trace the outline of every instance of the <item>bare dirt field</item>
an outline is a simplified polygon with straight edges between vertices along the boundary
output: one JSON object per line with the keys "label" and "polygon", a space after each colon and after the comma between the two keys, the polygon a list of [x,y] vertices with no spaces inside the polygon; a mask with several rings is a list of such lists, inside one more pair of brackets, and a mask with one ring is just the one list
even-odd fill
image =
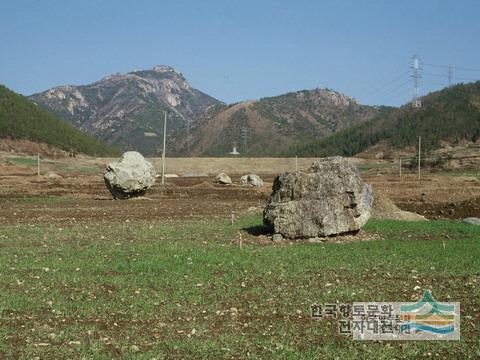
{"label": "bare dirt field", "polygon": [[[42,176],[36,176],[36,158],[14,156],[4,153],[0,158],[0,221],[4,223],[49,222],[72,222],[93,221],[97,222],[124,221],[139,219],[171,219],[220,217],[227,218],[249,212],[261,212],[269,195],[274,177],[281,172],[307,168],[314,159],[275,158],[271,159],[192,158],[167,159],[167,172],[181,175],[188,171],[207,172],[209,177],[184,177],[168,178],[164,187],[158,181],[145,198],[125,201],[114,201],[105,187],[102,176],[104,167],[111,159],[66,158],[59,160],[42,160],[41,166]],[[425,173],[419,182],[415,173],[405,171],[400,179],[393,164],[380,161],[374,163],[352,158],[362,171],[364,179],[373,185],[375,191],[384,194],[402,209],[422,214],[429,218],[445,218],[456,219],[471,216],[480,216],[480,183],[475,173]],[[239,176],[253,172],[259,174],[266,182],[260,190],[239,185]],[[224,170],[232,177],[234,184],[230,186],[214,184],[214,174]],[[157,169],[161,167],[160,159],[151,159]]]}

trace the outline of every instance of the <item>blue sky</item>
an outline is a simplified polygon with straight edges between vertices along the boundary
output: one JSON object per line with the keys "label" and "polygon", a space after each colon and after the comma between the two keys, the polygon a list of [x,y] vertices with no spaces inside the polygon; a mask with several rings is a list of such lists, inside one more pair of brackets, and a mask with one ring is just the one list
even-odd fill
{"label": "blue sky", "polygon": [[[408,73],[412,54],[418,54],[424,64],[456,66],[475,70],[454,69],[456,81],[480,79],[480,49],[478,37],[480,33],[480,1],[456,0],[379,1],[233,0],[164,1],[50,0],[3,0],[0,5],[0,82],[17,92],[27,95],[58,85],[91,83],[108,74],[152,67],[157,64],[171,65],[181,71],[193,86],[226,102],[234,102],[318,87],[329,87],[356,98],[363,103],[400,105],[411,97],[411,80]],[[447,68],[424,65],[421,94],[439,88],[448,83]]]}

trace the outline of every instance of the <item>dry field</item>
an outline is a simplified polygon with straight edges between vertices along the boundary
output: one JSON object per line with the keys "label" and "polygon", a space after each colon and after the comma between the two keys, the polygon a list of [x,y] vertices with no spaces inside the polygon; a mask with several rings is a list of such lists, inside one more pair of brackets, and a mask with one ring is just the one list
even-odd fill
{"label": "dry field", "polygon": [[[36,175],[36,161],[34,157],[19,157],[4,152],[0,157],[0,199],[3,205],[0,210],[0,220],[6,223],[32,221],[48,222],[55,221],[79,221],[84,220],[103,221],[135,219],[149,219],[209,217],[228,218],[248,212],[261,211],[269,195],[274,177],[282,172],[308,168],[314,159],[301,158],[297,161],[293,158],[183,158],[167,159],[166,173],[181,175],[179,177],[166,179],[166,186],[161,186],[159,181],[149,191],[146,198],[124,202],[112,200],[104,184],[102,176],[105,165],[113,159],[67,158],[56,160],[46,159],[41,161],[41,176]],[[361,168],[364,179],[373,185],[375,191],[385,194],[400,208],[419,213],[433,219],[458,219],[470,216],[480,216],[480,183],[474,172],[462,172],[424,173],[419,182],[415,173],[404,169],[402,177],[398,175],[396,165],[378,160],[350,159]],[[239,186],[239,177],[248,173],[257,173],[265,180],[265,186],[260,189]],[[234,186],[223,186],[214,184],[213,177],[220,172],[226,172],[233,178]],[[180,177],[184,172],[206,172],[210,177]],[[52,207],[34,199],[49,197]],[[151,159],[157,169],[161,169],[161,159]],[[48,176],[53,173],[60,176]]]}
{"label": "dry field", "polygon": [[[295,159],[168,159],[167,172],[179,174],[190,171],[208,172],[208,177],[168,178],[165,187],[157,183],[144,198],[135,200],[112,200],[103,182],[102,175],[107,159],[68,158],[42,161],[42,175],[37,176],[35,158],[1,153],[0,161],[0,359],[45,359],[77,358],[88,359],[171,359],[334,359],[448,359],[452,358],[475,359],[480,357],[478,326],[480,319],[480,229],[451,219],[479,215],[480,184],[474,172],[427,173],[418,181],[414,173],[406,171],[400,180],[395,164],[379,161],[355,160],[367,181],[402,208],[419,212],[436,221],[418,222],[372,220],[364,228],[358,241],[334,241],[327,243],[273,244],[262,227],[261,212],[270,193],[273,179],[279,172],[295,170]],[[335,319],[312,320],[309,307],[314,303],[350,303],[354,301],[415,301],[427,288],[439,299],[460,301],[462,308],[462,340],[458,342],[360,342],[339,334]],[[254,171],[265,180],[264,188],[257,189],[239,186],[239,176]],[[235,183],[231,187],[213,184],[213,175],[221,170],[230,174]],[[313,159],[298,159],[299,169],[307,168]],[[156,169],[160,168],[158,159],[153,159]]]}

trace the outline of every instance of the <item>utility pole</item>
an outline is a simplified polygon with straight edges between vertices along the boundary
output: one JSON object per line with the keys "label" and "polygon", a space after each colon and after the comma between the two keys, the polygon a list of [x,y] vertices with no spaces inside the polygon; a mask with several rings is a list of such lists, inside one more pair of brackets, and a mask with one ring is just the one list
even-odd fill
{"label": "utility pole", "polygon": [[248,149],[247,150],[248,134],[248,128],[244,127],[243,127],[241,131],[241,135],[243,140],[244,146],[244,154],[246,154]]}
{"label": "utility pole", "polygon": [[399,162],[399,176],[401,179],[402,175],[402,160],[400,157]]}
{"label": "utility pole", "polygon": [[190,142],[190,122],[188,119],[187,124],[187,155],[190,156],[190,147],[191,149]]}
{"label": "utility pole", "polygon": [[415,108],[420,108],[421,106],[421,101],[419,95],[419,82],[420,74],[419,76],[420,64],[420,58],[416,55],[414,55],[412,59],[413,61],[412,70],[413,68],[413,91],[412,106]]}
{"label": "utility pole", "polygon": [[451,65],[449,65],[448,68],[448,81],[449,87],[453,85],[453,70]]}
{"label": "utility pole", "polygon": [[40,176],[40,155],[41,154],[37,153],[37,176]]}
{"label": "utility pole", "polygon": [[420,182],[421,174],[421,136],[419,136],[418,139],[419,143],[418,144],[418,179]]}
{"label": "utility pole", "polygon": [[162,178],[161,182],[163,186],[165,182],[165,162],[166,142],[166,133],[167,117],[167,113],[165,110],[164,115],[164,121],[163,138],[163,142],[162,161]]}

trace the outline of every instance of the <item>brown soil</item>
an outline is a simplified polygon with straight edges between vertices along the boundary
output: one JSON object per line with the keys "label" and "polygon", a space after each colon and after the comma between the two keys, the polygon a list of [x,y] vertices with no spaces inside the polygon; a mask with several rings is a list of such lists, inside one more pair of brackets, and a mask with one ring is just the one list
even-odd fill
{"label": "brown soil", "polygon": [[6,138],[2,138],[0,141],[0,151],[9,152],[13,154],[20,153],[28,155],[35,155],[39,154],[43,156],[46,156],[58,158],[68,157],[69,153],[65,151],[51,145],[43,143],[38,143],[23,139],[19,140],[10,139]]}
{"label": "brown soil", "polygon": [[417,213],[431,219],[439,219],[443,218],[454,219],[461,219],[467,217],[480,217],[480,182],[475,177],[461,176],[448,176],[431,174],[422,177],[421,181],[418,181],[416,176],[412,175],[405,176],[401,178],[397,176],[365,176],[365,180],[373,185],[375,191],[380,192],[392,200],[400,209]]}
{"label": "brown soil", "polygon": [[[250,212],[261,212],[268,198],[275,173],[270,169],[265,173],[257,172],[265,180],[265,185],[259,189],[237,185],[242,174],[232,175],[235,185],[225,186],[214,184],[213,177],[203,178],[168,178],[166,186],[162,187],[158,182],[147,194],[145,198],[122,201],[112,199],[103,182],[101,164],[105,159],[80,160],[76,159],[65,159],[61,164],[73,167],[81,162],[80,167],[89,166],[93,173],[69,172],[62,172],[60,178],[36,177],[34,168],[30,167],[10,165],[4,161],[0,161],[0,223],[30,223],[118,222],[137,220],[202,218],[222,218],[226,219]],[[364,175],[365,180],[373,185],[375,192],[383,194],[401,209],[421,214],[429,218],[462,218],[471,216],[480,217],[480,183],[476,178],[460,176],[426,175],[419,182],[413,174],[401,177],[389,175],[379,175],[368,170]]]}

